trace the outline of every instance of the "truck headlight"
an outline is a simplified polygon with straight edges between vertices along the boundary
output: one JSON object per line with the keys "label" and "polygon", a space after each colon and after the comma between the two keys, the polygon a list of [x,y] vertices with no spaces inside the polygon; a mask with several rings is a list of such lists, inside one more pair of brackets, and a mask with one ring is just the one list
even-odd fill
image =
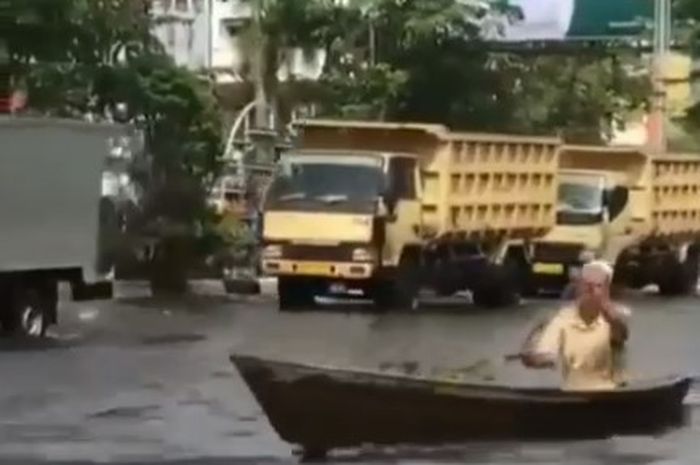
{"label": "truck headlight", "polygon": [[373,261],[374,255],[370,249],[366,248],[357,248],[353,250],[352,259],[354,261],[362,261],[360,262],[369,261]]}
{"label": "truck headlight", "polygon": [[262,255],[263,255],[263,258],[270,259],[276,259],[282,257],[282,246],[277,244],[271,244],[273,245],[268,245],[264,247]]}

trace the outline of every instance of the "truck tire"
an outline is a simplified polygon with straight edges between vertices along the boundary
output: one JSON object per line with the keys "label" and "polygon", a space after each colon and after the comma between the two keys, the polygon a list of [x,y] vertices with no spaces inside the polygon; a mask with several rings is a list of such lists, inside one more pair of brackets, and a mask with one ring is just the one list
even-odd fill
{"label": "truck tire", "polygon": [[278,277],[278,305],[279,311],[296,311],[314,306],[315,302],[314,298],[316,291],[316,287],[312,281],[304,278],[286,277]]}
{"label": "truck tire", "polygon": [[376,308],[380,310],[416,310],[419,305],[418,297],[421,283],[420,276],[420,264],[417,254],[410,252],[403,253],[395,272],[391,278],[386,278],[378,280],[373,289],[373,300]]}
{"label": "truck tire", "polygon": [[473,300],[475,305],[486,308],[498,308],[511,306],[517,304],[520,300],[520,295],[516,272],[512,266],[502,266],[491,264],[487,264],[481,275],[478,284],[473,290]]}
{"label": "truck tire", "polygon": [[47,329],[50,324],[55,322],[55,311],[57,299],[56,283],[48,283],[43,285],[34,287],[19,287],[14,289],[12,293],[9,313],[3,317],[3,328],[14,336],[38,338],[44,337]]}
{"label": "truck tire", "polygon": [[660,295],[672,297],[692,294],[696,291],[698,276],[698,257],[696,253],[689,253],[685,261],[681,262],[673,256],[669,256],[663,260],[659,272],[659,278],[657,283]]}

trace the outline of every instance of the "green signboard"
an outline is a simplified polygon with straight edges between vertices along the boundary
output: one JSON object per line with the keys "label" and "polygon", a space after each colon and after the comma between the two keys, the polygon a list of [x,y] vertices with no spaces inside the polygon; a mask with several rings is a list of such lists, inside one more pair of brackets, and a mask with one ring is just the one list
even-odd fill
{"label": "green signboard", "polygon": [[[510,42],[533,41],[605,40],[640,37],[652,28],[654,15],[654,0],[509,0],[508,4],[519,14],[511,14],[500,26],[500,40]],[[492,33],[486,32],[488,39],[495,39]]]}
{"label": "green signboard", "polygon": [[567,32],[567,38],[573,39],[580,38],[602,38],[626,36],[631,37],[637,37],[653,26],[654,8],[654,0],[576,0],[571,22]]}

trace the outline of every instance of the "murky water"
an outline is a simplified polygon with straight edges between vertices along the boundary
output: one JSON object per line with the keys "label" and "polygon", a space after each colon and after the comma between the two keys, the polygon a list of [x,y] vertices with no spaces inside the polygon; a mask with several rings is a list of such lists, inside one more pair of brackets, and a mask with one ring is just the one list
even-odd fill
{"label": "murky water", "polygon": [[[505,384],[536,385],[557,383],[558,373],[526,370],[518,364],[503,362],[503,355],[517,350],[532,322],[555,306],[554,302],[532,302],[514,310],[484,311],[463,305],[436,303],[417,313],[375,315],[345,306],[327,311],[280,314],[274,308],[274,302],[205,299],[180,304],[136,299],[117,302],[62,307],[64,319],[53,343],[40,347],[11,346],[0,349],[0,369],[5,375],[0,386],[0,463],[50,462],[163,463],[297,463],[292,446],[279,439],[227,358],[230,350],[278,358],[357,368],[412,369],[426,374],[463,367],[473,379]],[[403,446],[334,451],[330,463],[611,464],[700,464],[700,390],[695,388],[687,398],[689,425],[655,437],[617,437],[602,441],[533,442],[482,442],[431,448]],[[635,311],[629,355],[630,371],[645,376],[673,373],[700,373],[700,298],[665,300],[652,296],[635,296],[629,303]]]}
{"label": "murky water", "polygon": [[[503,355],[517,351],[531,324],[557,307],[555,301],[535,301],[515,310],[486,311],[455,305],[433,305],[419,313],[378,315],[359,314],[343,308],[337,313],[323,314],[311,312],[292,315],[279,314],[252,337],[243,337],[235,347],[239,351],[290,360],[306,361],[346,367],[405,370],[406,366],[426,374],[467,367],[462,374],[484,382],[513,385],[550,385],[558,382],[558,373],[527,370],[517,363],[503,362]],[[333,454],[332,462],[470,463],[514,464],[523,463],[563,464],[568,463],[613,463],[646,464],[700,463],[700,386],[694,386],[686,399],[687,425],[655,437],[618,437],[603,441],[469,443],[440,448],[400,447],[343,451]],[[651,295],[636,295],[628,303],[634,310],[628,360],[630,374],[642,377],[672,374],[700,374],[700,340],[695,336],[700,324],[700,308],[696,299],[663,300]]]}

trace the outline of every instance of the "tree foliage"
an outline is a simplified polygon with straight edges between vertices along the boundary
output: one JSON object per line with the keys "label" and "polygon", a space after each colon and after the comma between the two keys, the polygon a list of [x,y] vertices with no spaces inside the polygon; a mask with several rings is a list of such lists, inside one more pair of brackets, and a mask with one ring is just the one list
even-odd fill
{"label": "tree foliage", "polygon": [[643,105],[648,88],[644,77],[632,77],[628,71],[638,58],[613,53],[575,56],[534,56],[490,52],[479,36],[488,18],[500,15],[516,20],[520,13],[506,1],[478,2],[454,0],[353,0],[342,8],[327,0],[247,0],[259,9],[259,23],[251,22],[246,30],[250,52],[264,62],[262,76],[265,98],[274,101],[280,94],[277,71],[294,47],[309,51],[324,47],[327,52],[326,66],[321,81],[321,92],[315,95],[323,116],[440,122],[459,129],[549,134],[560,131],[575,139],[598,140],[623,123],[626,113]]}
{"label": "tree foliage", "polygon": [[216,172],[221,151],[222,131],[217,107],[210,84],[191,72],[175,65],[152,35],[152,22],[143,0],[12,0],[16,21],[12,24],[8,42],[14,84],[27,87],[31,110],[50,115],[62,116],[108,118],[124,106],[128,110],[122,117],[139,127],[145,135],[147,170],[134,169],[132,174],[144,193],[139,206],[129,220],[130,236],[147,236],[155,240],[156,249],[153,274],[159,288],[184,288],[186,271],[195,253],[197,238],[201,238],[214,220],[206,207],[206,188]]}
{"label": "tree foliage", "polygon": [[91,110],[101,110],[104,105],[100,100],[103,83],[112,79],[119,67],[148,51],[157,47],[157,43],[151,35],[149,18],[140,0],[39,0],[28,2],[21,0],[10,0],[10,10],[16,21],[9,24],[8,43],[10,54],[10,68],[15,85],[26,87],[29,93],[32,107],[43,112],[65,116],[82,114]]}
{"label": "tree foliage", "polygon": [[323,115],[332,116],[426,121],[443,123],[458,129],[547,134],[562,131],[568,138],[598,140],[622,122],[625,113],[643,105],[647,90],[646,78],[633,76],[629,71],[638,58],[611,53],[573,56],[553,55],[523,55],[491,52],[478,36],[486,15],[503,14],[518,16],[506,2],[493,2],[486,8],[475,3],[452,0],[364,0],[333,43],[324,82],[329,93],[322,105]]}
{"label": "tree foliage", "polygon": [[[252,13],[252,19],[246,23],[240,38],[249,61],[245,75],[249,80],[257,84],[257,98],[263,104],[277,105],[277,100],[281,93],[278,74],[283,65],[290,64],[293,50],[300,49],[309,61],[319,49],[323,48],[339,31],[339,26],[345,18],[344,8],[333,0],[242,0],[242,4],[248,6]],[[291,75],[288,80],[293,81],[296,77]]]}
{"label": "tree foliage", "polygon": [[[689,0],[673,0],[673,8],[675,23],[678,29],[683,29],[685,42],[681,44],[685,49],[690,51],[691,55],[696,58],[700,49],[700,2]],[[685,117],[681,122],[679,130],[683,133],[682,137],[685,143],[683,144],[685,149],[700,150],[700,137],[697,135],[700,131],[700,103],[696,103],[688,109]],[[695,72],[691,76],[691,81],[697,79]]]}

